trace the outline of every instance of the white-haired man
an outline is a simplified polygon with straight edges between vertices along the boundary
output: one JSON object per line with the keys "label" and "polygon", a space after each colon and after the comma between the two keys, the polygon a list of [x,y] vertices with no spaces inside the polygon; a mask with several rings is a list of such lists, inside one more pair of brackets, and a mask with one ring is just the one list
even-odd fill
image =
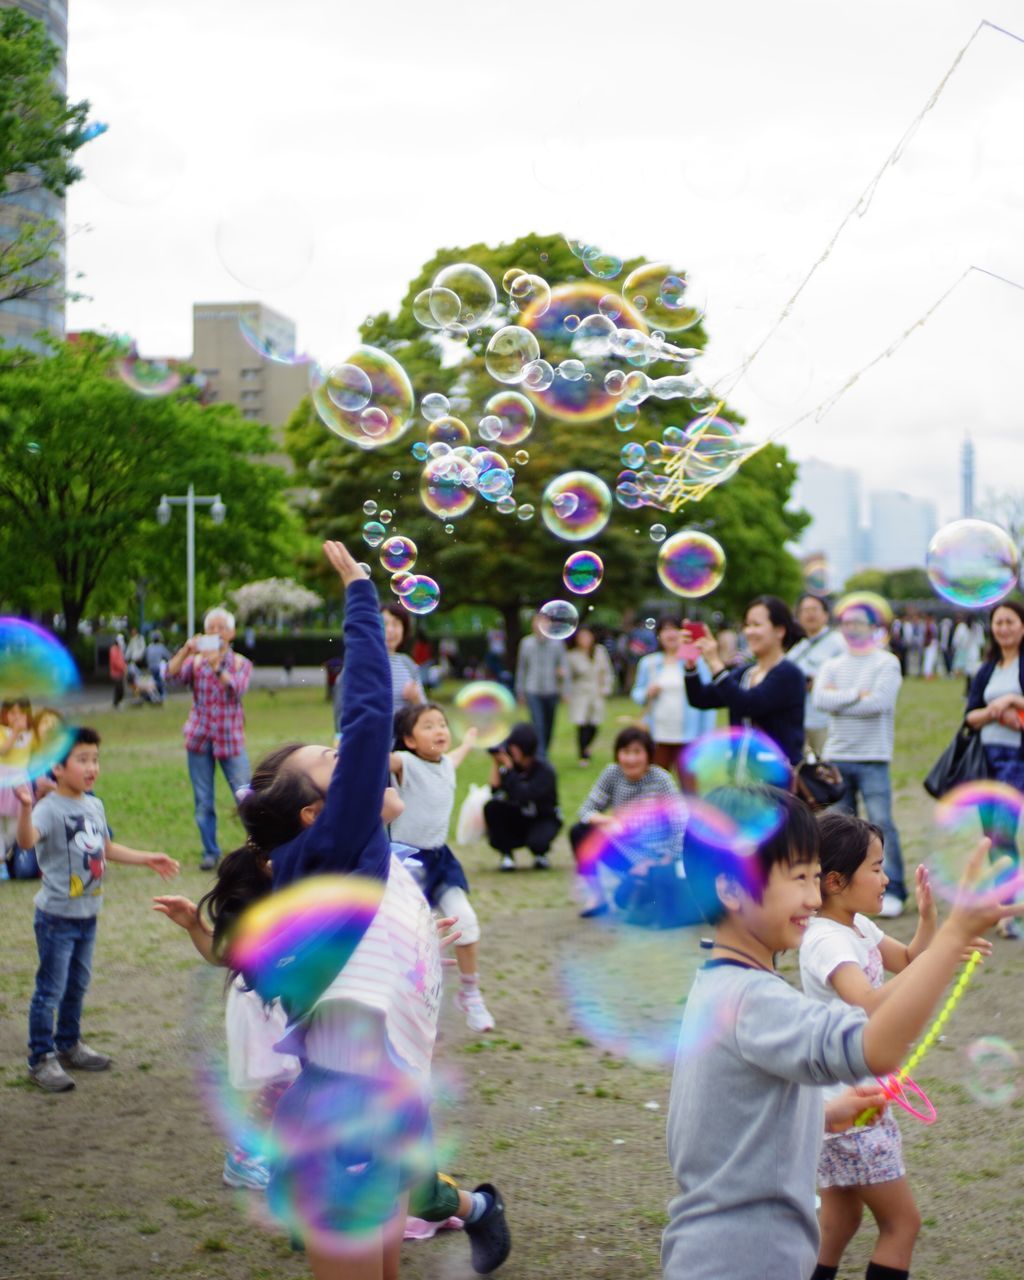
{"label": "white-haired man", "polygon": [[235,618],[224,608],[213,608],[204,617],[204,634],[190,637],[168,663],[167,677],[192,687],[193,703],[184,728],[189,774],[195,801],[195,818],[203,846],[201,870],[214,870],[220,857],[216,827],[215,790],[216,765],[218,761],[233,795],[250,781],[250,766],[245,746],[242,700],[251,679],[252,663],[230,648],[235,634]]}

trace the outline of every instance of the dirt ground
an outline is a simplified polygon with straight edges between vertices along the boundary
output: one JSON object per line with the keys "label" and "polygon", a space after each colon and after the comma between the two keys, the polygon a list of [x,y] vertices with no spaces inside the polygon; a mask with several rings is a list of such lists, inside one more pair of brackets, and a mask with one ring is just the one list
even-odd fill
{"label": "dirt ground", "polygon": [[[515,1248],[501,1274],[510,1280],[570,1276],[586,1280],[656,1277],[663,1214],[672,1189],[663,1144],[669,1073],[664,1065],[641,1066],[607,1049],[639,1042],[669,1048],[690,973],[700,960],[696,931],[649,932],[577,919],[564,841],[550,873],[498,874],[488,850],[474,847],[464,858],[484,928],[482,985],[499,1027],[493,1035],[475,1037],[446,999],[437,1061],[452,1100],[441,1107],[435,1121],[449,1148],[444,1167],[465,1185],[494,1180],[506,1197]],[[85,1277],[206,1277],[230,1280],[301,1277],[309,1273],[285,1239],[254,1225],[244,1202],[219,1182],[224,1145],[194,1087],[195,1045],[209,1043],[209,1011],[218,1000],[217,974],[202,970],[182,935],[147,909],[159,882],[145,873],[117,867],[104,906],[85,1023],[88,1040],[116,1058],[111,1073],[80,1076],[74,1093],[47,1097],[24,1079],[25,1018],[36,962],[31,928],[33,884],[0,885],[0,1139],[4,1170],[0,1185],[0,1275],[6,1280],[80,1280]],[[965,1087],[964,1046],[980,1035],[1001,1035],[1022,1048],[1024,943],[1000,943],[917,1076],[940,1112],[933,1128],[901,1117],[910,1176],[925,1221],[912,1272],[916,1280],[1019,1280],[1024,1273],[1024,1098],[996,1110],[979,1107]],[[143,812],[128,817],[155,841],[162,827],[177,834],[163,846],[182,857],[178,810],[189,807],[184,770],[172,734],[146,754],[133,733],[108,752],[111,764],[162,780]],[[908,760],[897,776],[899,819],[913,863],[927,840],[928,808],[918,780],[947,735],[930,720],[935,697],[910,689],[902,699]],[[468,1244],[461,1232],[404,1246],[402,1275],[418,1280],[470,1277]],[[873,1240],[866,1228],[849,1252],[841,1277],[861,1276]],[[207,879],[189,868],[179,889],[197,898]],[[914,930],[913,916],[894,922],[890,932],[906,941]],[[936,717],[950,724],[953,701],[944,692]],[[150,848],[143,836],[118,829],[118,837]],[[103,794],[128,798],[111,776]],[[112,798],[107,801],[116,828],[121,821]]]}

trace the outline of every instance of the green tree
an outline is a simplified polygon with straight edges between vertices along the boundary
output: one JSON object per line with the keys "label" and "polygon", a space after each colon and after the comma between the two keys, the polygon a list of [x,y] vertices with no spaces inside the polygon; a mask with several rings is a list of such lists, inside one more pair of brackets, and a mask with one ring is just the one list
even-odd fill
{"label": "green tree", "polygon": [[[660,594],[675,609],[682,605],[659,585],[650,526],[664,523],[670,532],[695,524],[709,528],[725,547],[729,564],[721,588],[700,604],[732,613],[760,590],[792,595],[800,586],[800,569],[784,547],[806,523],[805,516],[785,509],[796,471],[781,447],[771,446],[751,458],[735,477],[713,491],[700,503],[676,513],[616,508],[606,529],[594,540],[576,545],[555,539],[540,520],[541,495],[550,479],[576,468],[598,474],[614,491],[623,444],[659,439],[666,425],[685,425],[696,413],[685,401],[644,402],[638,424],[628,433],[618,432],[610,419],[590,424],[559,421],[539,412],[532,434],[523,444],[504,451],[516,468],[515,498],[536,508],[534,519],[524,522],[477,497],[474,508],[446,533],[443,522],[426,513],[417,496],[422,465],[410,455],[411,444],[424,436],[422,425],[391,446],[363,452],[327,432],[307,398],[286,427],[286,442],[301,475],[317,496],[307,509],[307,525],[316,535],[355,540],[365,520],[362,505],[369,498],[396,514],[391,529],[413,538],[420,550],[418,568],[440,580],[445,605],[490,605],[501,613],[513,643],[519,632],[521,611],[567,592],[560,577],[565,557],[578,546],[593,547],[605,561],[605,579],[597,595],[577,600],[582,613],[590,602],[620,609]],[[448,394],[456,414],[474,431],[489,397],[502,388],[486,372],[483,353],[492,328],[469,334],[467,358],[453,368],[440,369],[436,341],[413,315],[413,300],[445,264],[472,261],[498,283],[509,268],[522,267],[555,283],[588,278],[561,238],[532,236],[493,249],[481,244],[438,252],[411,283],[395,317],[384,313],[369,318],[360,331],[365,342],[391,352],[410,376],[418,401],[429,391]],[[700,325],[683,336],[688,345],[702,347],[707,337]],[[665,362],[645,370],[653,377],[679,372],[679,366]],[[517,466],[510,456],[521,446],[529,453],[529,463]]]}
{"label": "green tree", "polygon": [[200,493],[220,493],[229,513],[222,527],[205,521],[197,538],[197,599],[219,598],[228,585],[292,568],[303,539],[298,521],[285,500],[285,473],[258,459],[273,450],[269,430],[245,420],[232,406],[201,407],[190,387],[158,399],[138,396],[117,377],[112,366],[118,350],[91,334],[76,344],[55,344],[43,359],[18,352],[0,353],[0,583],[9,608],[63,613],[65,635],[72,639],[90,607],[128,613],[138,578],[149,578],[154,612],[181,608],[184,599],[185,521],[180,517],[165,529],[156,524],[155,509],[163,492],[180,493],[192,482]]}
{"label": "green tree", "polygon": [[865,569],[851,576],[846,583],[846,591],[871,591],[890,601],[926,600],[933,597],[934,592],[926,571],[919,567],[910,567],[903,569],[886,571],[877,569]]}
{"label": "green tree", "polygon": [[74,153],[87,139],[87,102],[72,104],[55,89],[52,76],[59,59],[58,49],[48,37],[44,25],[15,8],[0,9],[0,303],[63,288],[63,263],[59,252],[64,232],[56,222],[43,217],[31,207],[31,192],[44,189],[60,197],[82,175],[73,162]]}

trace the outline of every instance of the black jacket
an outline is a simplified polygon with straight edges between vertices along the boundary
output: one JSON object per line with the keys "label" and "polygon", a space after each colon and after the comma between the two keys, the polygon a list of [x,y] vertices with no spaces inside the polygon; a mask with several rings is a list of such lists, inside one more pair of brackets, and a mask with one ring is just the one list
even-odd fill
{"label": "black jacket", "polygon": [[760,684],[752,689],[744,689],[741,682],[747,667],[731,670],[726,668],[709,684],[703,683],[698,672],[686,672],[686,696],[691,705],[700,709],[728,707],[731,725],[740,725],[746,720],[774,740],[791,764],[796,765],[803,756],[806,676],[793,662],[784,659],[771,669]]}

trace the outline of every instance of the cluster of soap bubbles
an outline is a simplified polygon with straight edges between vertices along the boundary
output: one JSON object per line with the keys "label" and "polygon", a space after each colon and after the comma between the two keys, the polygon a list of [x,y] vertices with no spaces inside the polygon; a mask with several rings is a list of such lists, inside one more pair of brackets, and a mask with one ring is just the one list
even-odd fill
{"label": "cluster of soap bubbles", "polygon": [[927,548],[926,567],[932,586],[941,597],[958,606],[969,609],[980,609],[990,607],[1009,595],[1018,583],[1020,568],[1018,548],[1009,534],[997,525],[977,519],[962,519],[946,525],[935,534]]}
{"label": "cluster of soap bubbles", "polygon": [[0,622],[0,791],[20,786],[43,774],[64,757],[71,742],[73,731],[67,720],[67,700],[79,688],[79,677],[71,656],[52,634],[37,625],[12,617],[1,617]]}

